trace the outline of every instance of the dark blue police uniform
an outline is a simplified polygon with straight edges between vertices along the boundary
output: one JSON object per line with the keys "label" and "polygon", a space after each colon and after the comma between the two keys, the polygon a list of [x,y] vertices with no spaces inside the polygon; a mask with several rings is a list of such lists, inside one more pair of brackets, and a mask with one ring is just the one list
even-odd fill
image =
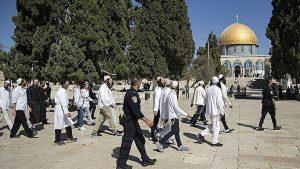
{"label": "dark blue police uniform", "polygon": [[138,93],[135,89],[131,88],[126,92],[124,99],[123,108],[124,114],[126,117],[126,119],[123,125],[124,129],[124,134],[122,138],[122,142],[121,145],[119,158],[117,163],[119,167],[120,166],[125,165],[129,157],[129,153],[131,149],[132,142],[134,141],[141,156],[143,162],[146,162],[150,160],[146,152],[145,147],[145,138],[144,138],[142,130],[137,120],[143,118],[144,116],[141,111],[141,105],[140,107],[141,100]]}

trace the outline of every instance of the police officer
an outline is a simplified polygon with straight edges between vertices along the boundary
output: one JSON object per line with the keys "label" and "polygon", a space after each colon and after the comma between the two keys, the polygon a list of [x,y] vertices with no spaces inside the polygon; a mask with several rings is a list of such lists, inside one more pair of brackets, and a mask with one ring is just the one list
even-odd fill
{"label": "police officer", "polygon": [[141,100],[137,91],[140,87],[141,81],[139,77],[135,77],[131,79],[131,87],[126,93],[124,99],[123,108],[124,114],[122,119],[120,120],[124,128],[124,134],[122,138],[122,142],[121,145],[119,158],[117,162],[117,169],[130,169],[133,167],[126,164],[128,159],[133,139],[135,143],[139,152],[140,152],[142,160],[142,166],[154,165],[157,159],[150,159],[147,154],[145,148],[145,138],[143,137],[143,133],[138,122],[139,119],[143,121],[151,128],[153,125],[152,121],[148,120],[142,113],[140,104]]}
{"label": "police officer", "polygon": [[263,95],[262,104],[261,119],[260,117],[259,127],[256,129],[259,131],[265,130],[264,129],[262,126],[266,115],[269,113],[271,117],[273,125],[273,129],[275,130],[279,130],[282,128],[279,126],[277,126],[275,114],[275,109],[276,111],[274,96],[272,89],[272,86],[273,82],[272,78],[268,78],[267,83],[267,84],[263,90],[262,93]]}

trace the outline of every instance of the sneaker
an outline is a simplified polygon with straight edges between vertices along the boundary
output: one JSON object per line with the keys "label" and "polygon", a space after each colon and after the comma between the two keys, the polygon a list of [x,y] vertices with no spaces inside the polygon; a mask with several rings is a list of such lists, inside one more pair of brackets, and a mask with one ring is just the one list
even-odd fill
{"label": "sneaker", "polygon": [[116,169],[132,169],[132,166],[126,165],[128,164],[124,164],[122,165],[117,165]]}
{"label": "sneaker", "polygon": [[100,132],[94,131],[92,133],[93,136],[102,136],[102,134]]}
{"label": "sneaker", "polygon": [[281,126],[277,126],[272,129],[274,130],[280,130],[281,128]]}
{"label": "sneaker", "polygon": [[164,150],[163,149],[163,145],[161,143],[157,142],[155,144],[159,152],[163,152]]}
{"label": "sneaker", "polygon": [[220,147],[224,145],[220,143],[215,143],[217,144],[213,144],[210,146],[215,147]]}
{"label": "sneaker", "polygon": [[235,129],[230,129],[230,128],[224,131],[226,133],[230,133]]}
{"label": "sneaker", "polygon": [[141,165],[144,167],[148,166],[153,165],[156,163],[156,159],[150,159],[146,161],[143,161]]}
{"label": "sneaker", "polygon": [[118,131],[112,134],[115,136],[123,136],[123,133]]}
{"label": "sneaker", "polygon": [[177,148],[177,151],[182,151],[180,152],[185,151],[189,151],[188,147],[186,146],[181,145],[181,146]]}
{"label": "sneaker", "polygon": [[67,139],[67,143],[70,143],[77,142],[77,138],[71,138],[73,139],[69,138]]}
{"label": "sneaker", "polygon": [[259,127],[258,126],[257,131],[263,131],[264,129],[265,128]]}
{"label": "sneaker", "polygon": [[203,136],[199,133],[198,135],[199,139],[199,143],[205,142],[203,141],[205,140]]}
{"label": "sneaker", "polygon": [[57,141],[59,142],[54,142],[54,146],[61,146],[65,145],[65,142],[61,141]]}
{"label": "sneaker", "polygon": [[79,127],[78,130],[86,131],[85,130],[87,129],[83,127]]}
{"label": "sneaker", "polygon": [[165,144],[174,144],[174,141],[173,141],[169,139],[170,140],[165,141]]}

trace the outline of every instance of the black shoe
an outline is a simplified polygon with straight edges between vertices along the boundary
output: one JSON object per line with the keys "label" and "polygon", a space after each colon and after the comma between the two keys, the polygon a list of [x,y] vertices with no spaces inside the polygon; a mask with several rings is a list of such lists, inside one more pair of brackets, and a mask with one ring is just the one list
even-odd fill
{"label": "black shoe", "polygon": [[274,130],[280,130],[281,128],[281,126],[277,126],[272,129]]}
{"label": "black shoe", "polygon": [[43,125],[47,125],[51,124],[47,121],[46,121],[41,124]]}
{"label": "black shoe", "polygon": [[65,145],[65,142],[61,141],[57,141],[59,142],[54,142],[54,146],[61,146]]}
{"label": "black shoe", "polygon": [[37,138],[35,136],[39,133],[35,131],[34,131],[31,133],[33,134],[28,137],[31,138]]}
{"label": "black shoe", "polygon": [[257,131],[263,131],[264,129],[265,128],[259,127],[258,126]]}
{"label": "black shoe", "polygon": [[10,135],[10,138],[20,138],[20,135],[13,135],[15,136]]}
{"label": "black shoe", "polygon": [[206,119],[203,123],[203,125],[208,125],[208,123]]}
{"label": "black shoe", "polygon": [[121,165],[117,165],[116,169],[132,169],[132,166],[125,164]]}
{"label": "black shoe", "polygon": [[69,143],[77,142],[77,138],[68,138],[66,142]]}
{"label": "black shoe", "polygon": [[213,144],[210,146],[215,147],[220,147],[224,145],[220,143],[216,143],[218,144]]}
{"label": "black shoe", "polygon": [[118,131],[112,134],[115,136],[123,136],[123,132]]}
{"label": "black shoe", "polygon": [[194,124],[190,124],[191,127],[196,127],[196,125]]}
{"label": "black shoe", "polygon": [[230,128],[224,131],[226,133],[230,133],[235,129],[230,129]]}
{"label": "black shoe", "polygon": [[153,165],[156,163],[156,159],[150,159],[147,161],[143,161],[142,164],[143,168],[144,167],[148,166]]}
{"label": "black shoe", "polygon": [[204,142],[205,139],[204,138],[201,134],[198,134],[199,139],[199,143],[200,143]]}

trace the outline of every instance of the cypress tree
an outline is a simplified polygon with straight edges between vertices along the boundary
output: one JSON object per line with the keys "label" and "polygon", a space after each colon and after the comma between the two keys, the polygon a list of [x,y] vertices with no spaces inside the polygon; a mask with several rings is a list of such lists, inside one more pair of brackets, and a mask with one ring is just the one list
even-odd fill
{"label": "cypress tree", "polygon": [[271,58],[272,74],[277,78],[281,78],[284,74],[289,73],[293,77],[300,79],[300,26],[299,28],[300,22],[300,0],[291,0],[287,1],[283,0],[273,0],[272,3],[273,8],[272,15],[269,22],[266,32],[266,36],[271,40],[272,47],[270,50]]}

